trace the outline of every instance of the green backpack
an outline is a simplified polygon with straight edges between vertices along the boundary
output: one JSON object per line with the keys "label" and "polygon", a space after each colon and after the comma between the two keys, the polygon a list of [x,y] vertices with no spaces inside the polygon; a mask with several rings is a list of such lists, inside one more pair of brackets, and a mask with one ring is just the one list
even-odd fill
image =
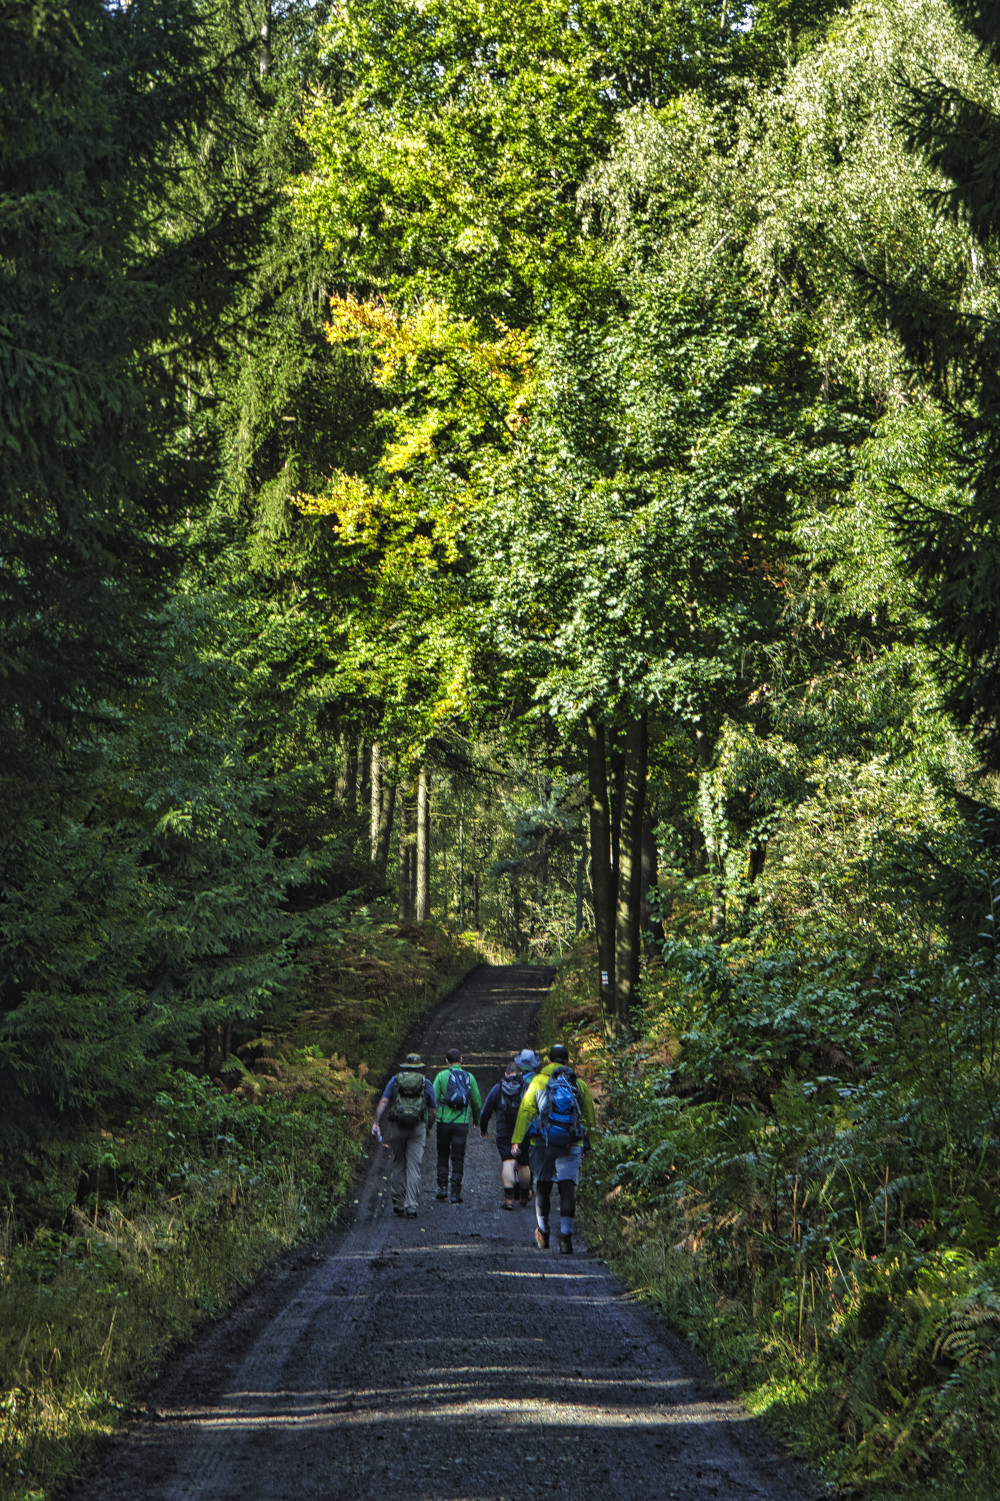
{"label": "green backpack", "polygon": [[396,1077],[396,1091],[389,1105],[387,1113],[390,1121],[403,1128],[412,1128],[427,1118],[428,1108],[425,1089],[426,1081],[423,1074],[413,1070],[403,1070]]}

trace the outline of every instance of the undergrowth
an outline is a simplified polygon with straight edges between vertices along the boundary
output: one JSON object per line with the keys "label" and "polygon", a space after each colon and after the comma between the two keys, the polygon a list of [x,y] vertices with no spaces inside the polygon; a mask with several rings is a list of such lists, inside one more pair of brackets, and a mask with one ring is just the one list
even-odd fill
{"label": "undergrowth", "polygon": [[171,1346],[228,1305],[281,1252],[329,1224],[350,1185],[374,1102],[369,1073],[380,1083],[409,1027],[478,961],[472,947],[433,926],[392,924],[358,929],[312,957],[302,1010],[282,1027],[239,1047],[214,1078],[177,1067],[151,1107],[85,1135],[54,1142],[29,1165],[31,1178],[6,1183],[7,1207],[0,1215],[0,1498],[4,1501],[40,1501],[60,1477],[79,1466],[94,1441],[130,1413]]}
{"label": "undergrowth", "polygon": [[603,1132],[589,1161],[581,1196],[591,1236],[630,1287],[654,1304],[702,1350],[720,1373],[846,1496],[994,1499],[1000,1489],[996,1439],[1000,1425],[1000,1082],[997,1071],[997,982],[987,961],[938,962],[892,975],[874,972],[847,949],[818,957],[792,944],[765,952],[740,940],[721,946],[689,936],[673,940],[644,974],[644,1009],[631,1036],[609,1044],[592,997],[594,960],[579,952],[562,965],[546,1009],[544,1040],[560,1035],[570,1041],[583,1069],[603,1083]]}

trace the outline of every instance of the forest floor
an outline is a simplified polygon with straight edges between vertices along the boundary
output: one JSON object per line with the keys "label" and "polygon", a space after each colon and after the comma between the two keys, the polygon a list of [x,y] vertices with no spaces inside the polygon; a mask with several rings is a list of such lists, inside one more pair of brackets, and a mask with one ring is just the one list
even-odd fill
{"label": "forest floor", "polygon": [[[110,1442],[98,1466],[63,1494],[64,1501],[196,1501],[304,1501],[308,1498],[398,1498],[402,1501],[520,1501],[538,1491],[585,1500],[621,1496],[812,1501],[825,1493],[715,1381],[709,1369],[649,1310],[633,1300],[577,1238],[573,1257],[534,1249],[532,1208],[502,1211],[498,1153],[471,1130],[462,1205],[436,1201],[434,1137],[425,1153],[419,1218],[394,1218],[388,1194],[388,1154],[373,1143],[342,1225],[260,1282],[235,1311],[180,1354],[135,1421]],[[481,967],[409,1037],[433,1073],[449,1046],[460,1047],[485,1096],[512,1052],[526,1043],[552,971],[527,966]]]}

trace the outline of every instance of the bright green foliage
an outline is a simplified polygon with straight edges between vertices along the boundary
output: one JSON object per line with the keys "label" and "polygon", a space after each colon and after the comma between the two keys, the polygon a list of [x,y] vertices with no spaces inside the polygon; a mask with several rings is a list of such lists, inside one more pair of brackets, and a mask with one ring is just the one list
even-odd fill
{"label": "bright green foliage", "polygon": [[958,70],[934,59],[926,70],[909,72],[905,113],[911,147],[944,177],[934,201],[943,223],[960,225],[972,243],[967,265],[950,278],[914,287],[895,276],[888,294],[894,321],[910,354],[954,412],[962,439],[957,468],[969,491],[956,506],[928,509],[911,504],[905,519],[908,544],[932,615],[934,641],[954,660],[950,676],[952,701],[961,716],[978,727],[991,764],[997,765],[1000,703],[1000,618],[996,607],[1000,566],[995,540],[1000,492],[1000,452],[996,439],[1000,398],[997,376],[1000,324],[993,257],[1000,214],[997,186],[1000,160],[1000,33],[994,8],[976,3],[952,7],[968,28],[962,40],[980,48],[975,69]]}
{"label": "bright green foliage", "polygon": [[1000,1269],[995,1260],[996,998],[989,968],[946,966],[894,975],[865,966],[863,936],[854,949],[828,950],[820,964],[805,945],[758,952],[677,945],[648,1017],[652,1048],[667,1046],[671,1062],[640,1067],[626,1054],[613,1067],[612,1133],[598,1150],[595,1188],[634,1220],[611,1227],[611,1241],[674,1319],[697,1332],[703,1345],[824,1464],[831,1480],[881,1479],[895,1496],[894,1481],[986,1498],[996,1486],[995,1457],[981,1436],[1000,1416],[995,1370]]}
{"label": "bright green foliage", "polygon": [[492,596],[491,637],[522,691],[568,727],[592,704],[610,716],[618,705],[651,704],[690,726],[706,714],[711,698],[754,661],[787,607],[786,565],[780,540],[795,509],[811,510],[840,476],[844,460],[837,447],[842,418],[836,406],[820,400],[818,375],[792,326],[777,326],[747,306],[681,291],[664,272],[649,277],[628,312],[595,327],[565,334],[551,349],[530,431],[519,451],[482,481],[486,500],[477,519],[481,580]]}
{"label": "bright green foliage", "polygon": [[351,5],[326,33],[329,53],[341,60],[350,85],[341,100],[319,100],[304,129],[317,163],[296,189],[300,212],[364,279],[406,303],[437,296],[458,316],[522,327],[535,322],[543,306],[560,301],[590,279],[573,200],[577,185],[604,139],[612,113],[599,53],[582,27],[566,28],[563,13],[542,0],[521,4],[443,4]]}

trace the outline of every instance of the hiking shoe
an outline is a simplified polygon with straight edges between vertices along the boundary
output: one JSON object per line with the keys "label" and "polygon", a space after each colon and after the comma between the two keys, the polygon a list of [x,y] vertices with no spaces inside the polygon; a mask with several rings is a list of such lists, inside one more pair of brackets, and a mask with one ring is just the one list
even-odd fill
{"label": "hiking shoe", "polygon": [[450,1196],[449,1202],[453,1204],[459,1204],[463,1202],[462,1197],[460,1193],[453,1192]]}
{"label": "hiking shoe", "polygon": [[404,1216],[404,1208],[401,1206],[393,1206],[393,1211],[394,1215],[399,1216]]}
{"label": "hiking shoe", "polygon": [[418,1212],[416,1208],[412,1209],[405,1209],[405,1216],[408,1218],[418,1218]]}
{"label": "hiking shoe", "polygon": [[436,1194],[436,1199],[439,1200],[444,1201],[448,1199],[448,1192],[446,1188],[439,1188]]}
{"label": "hiking shoe", "polygon": [[559,1252],[565,1254],[573,1254],[572,1235],[559,1233]]}
{"label": "hiking shoe", "polygon": [[506,1210],[512,1210],[516,1207],[514,1197],[506,1194],[502,1202],[502,1208]]}
{"label": "hiking shoe", "polygon": [[534,1233],[535,1244],[539,1250],[548,1250],[550,1242],[550,1232],[547,1230],[544,1231],[536,1226]]}

